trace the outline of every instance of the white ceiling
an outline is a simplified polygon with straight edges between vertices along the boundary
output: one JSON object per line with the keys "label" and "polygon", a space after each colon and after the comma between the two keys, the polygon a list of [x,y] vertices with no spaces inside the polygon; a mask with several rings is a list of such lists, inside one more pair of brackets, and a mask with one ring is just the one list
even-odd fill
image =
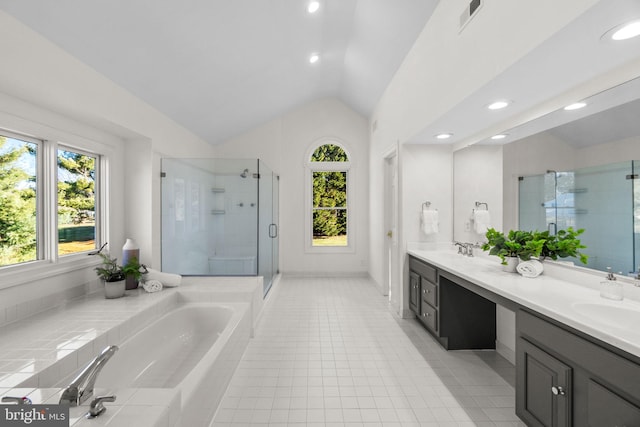
{"label": "white ceiling", "polygon": [[[44,1],[0,0],[0,9],[12,15],[68,52],[210,143],[217,144],[278,116],[291,109],[318,98],[336,96],[363,116],[368,117],[411,46],[433,12],[438,0],[322,0],[321,10],[313,16],[306,12],[307,0],[66,0]],[[320,62],[311,66],[307,60],[313,51],[321,54]]]}
{"label": "white ceiling", "polygon": [[[539,106],[573,88],[584,84],[601,75],[640,58],[640,37],[619,43],[601,40],[601,36],[613,27],[640,17],[640,0],[601,0],[593,7],[489,82],[412,138],[413,143],[436,144],[435,134],[446,132],[453,133],[453,137],[445,142],[462,148],[475,143],[502,144],[512,142],[519,138],[565,123],[576,118],[593,114],[593,108],[589,107],[569,115],[560,113],[513,129],[501,128],[500,124]],[[592,134],[591,129],[580,130],[581,137],[574,134],[569,141],[575,146],[586,146],[604,142],[600,139],[602,132]],[[613,120],[618,118],[619,114],[610,114],[601,117],[596,127],[603,129],[613,129],[620,125]],[[608,107],[640,97],[640,92],[634,86],[633,97],[616,92]],[[512,105],[504,110],[490,111],[485,106],[497,99],[507,99],[513,101]],[[488,129],[494,130],[493,134],[507,133],[509,138],[496,142],[489,140]],[[625,129],[619,129],[620,135],[631,133],[634,123],[626,121]],[[577,123],[572,129],[566,128],[562,130],[567,137],[578,130]],[[634,109],[636,117],[640,117],[640,111]],[[589,124],[585,119],[581,124]]]}

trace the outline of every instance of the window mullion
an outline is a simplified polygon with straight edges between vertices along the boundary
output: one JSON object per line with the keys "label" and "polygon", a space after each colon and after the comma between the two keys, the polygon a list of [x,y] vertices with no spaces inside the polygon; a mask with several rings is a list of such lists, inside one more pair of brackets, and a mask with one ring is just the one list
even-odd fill
{"label": "window mullion", "polygon": [[57,249],[58,241],[57,211],[57,194],[58,190],[57,181],[57,143],[50,141],[44,141],[42,152],[42,193],[41,204],[42,214],[38,221],[42,231],[42,255],[44,259],[50,262],[56,262],[58,259],[58,253]]}

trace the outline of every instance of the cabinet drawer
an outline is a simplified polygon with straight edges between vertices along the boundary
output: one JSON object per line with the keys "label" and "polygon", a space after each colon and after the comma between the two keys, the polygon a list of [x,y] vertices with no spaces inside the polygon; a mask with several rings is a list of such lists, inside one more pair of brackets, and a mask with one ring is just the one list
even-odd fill
{"label": "cabinet drawer", "polygon": [[411,257],[409,259],[409,269],[418,273],[425,279],[435,284],[437,283],[437,270],[434,268],[415,258]]}
{"label": "cabinet drawer", "polygon": [[421,282],[421,293],[423,301],[424,301],[434,307],[437,307],[437,286],[433,283],[427,280],[422,279]]}
{"label": "cabinet drawer", "polygon": [[437,310],[433,307],[427,304],[421,304],[421,310],[420,319],[425,325],[428,329],[429,328],[432,332],[437,333],[438,331],[437,314]]}

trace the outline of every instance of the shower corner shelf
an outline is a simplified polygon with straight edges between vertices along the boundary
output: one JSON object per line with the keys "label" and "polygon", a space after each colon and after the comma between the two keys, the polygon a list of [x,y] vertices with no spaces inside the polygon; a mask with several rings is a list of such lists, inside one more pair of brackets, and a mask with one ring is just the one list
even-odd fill
{"label": "shower corner shelf", "polygon": [[577,188],[566,191],[569,194],[573,194],[586,193],[588,192],[588,188]]}
{"label": "shower corner shelf", "polygon": [[211,214],[214,215],[222,215],[226,214],[226,211],[224,210],[211,210]]}
{"label": "shower corner shelf", "polygon": [[226,191],[225,188],[213,187],[212,189],[211,187],[211,192],[214,193],[224,193]]}

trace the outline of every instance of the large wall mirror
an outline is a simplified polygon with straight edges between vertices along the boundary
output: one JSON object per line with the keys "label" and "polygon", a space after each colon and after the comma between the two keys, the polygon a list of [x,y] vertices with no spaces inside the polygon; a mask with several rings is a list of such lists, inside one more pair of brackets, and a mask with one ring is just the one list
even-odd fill
{"label": "large wall mirror", "polygon": [[501,145],[485,141],[454,152],[454,240],[472,241],[483,236],[470,234],[465,213],[472,202],[465,185],[469,178],[460,179],[455,176],[469,168],[476,156],[484,162],[482,168],[487,169],[488,150],[501,150],[500,160],[494,160],[493,167],[502,171],[501,183],[494,176],[474,174],[482,183],[474,182],[475,186],[492,189],[486,197],[500,193],[503,212],[492,212],[493,225],[504,230],[515,229],[548,229],[552,231],[570,226],[586,229],[581,239],[588,248],[583,251],[591,257],[586,268],[603,270],[607,267],[624,274],[636,272],[640,263],[640,145],[640,77],[586,99],[584,108],[569,110],[561,109],[513,129],[506,131],[508,142]]}

